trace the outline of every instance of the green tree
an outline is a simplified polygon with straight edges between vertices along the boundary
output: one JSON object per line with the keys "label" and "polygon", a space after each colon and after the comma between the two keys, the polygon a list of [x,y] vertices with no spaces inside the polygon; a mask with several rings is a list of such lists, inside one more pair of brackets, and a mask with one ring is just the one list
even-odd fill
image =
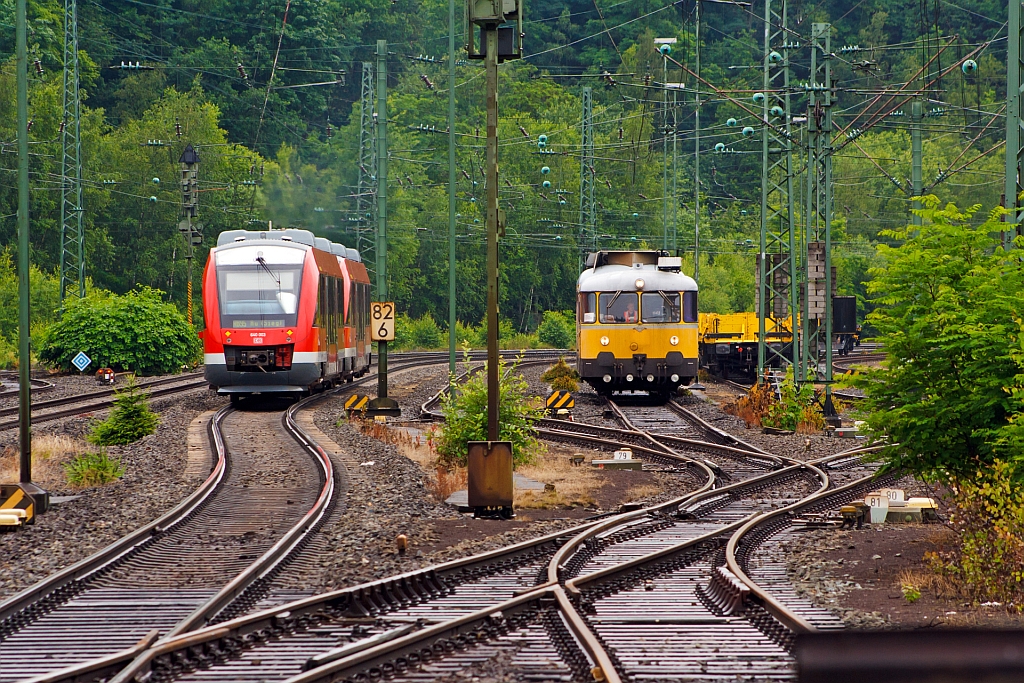
{"label": "green tree", "polygon": [[942,205],[935,195],[924,198],[923,226],[882,232],[899,246],[879,246],[882,265],[872,269],[868,292],[878,307],[868,316],[888,357],[882,368],[862,374],[855,382],[867,392],[867,422],[874,433],[889,440],[884,456],[889,466],[908,471],[929,480],[947,482],[970,477],[1002,456],[1012,463],[1020,463],[1024,450],[1006,446],[1011,417],[1018,420],[1024,406],[1022,392],[1008,392],[1020,368],[1013,355],[1021,349],[1021,323],[1024,313],[1024,274],[1016,258],[1003,252],[992,235],[1005,227],[1000,221],[1003,209],[993,209],[978,228],[971,223],[981,206],[961,210],[952,204]]}
{"label": "green tree", "polygon": [[107,420],[97,423],[87,438],[90,442],[102,446],[130,444],[154,432],[160,420],[158,415],[152,412],[148,405],[147,394],[140,390],[131,376],[124,387],[117,391],[113,409]]}
{"label": "green tree", "polygon": [[94,293],[83,299],[68,299],[63,319],[48,328],[39,341],[38,352],[41,360],[64,371],[72,371],[71,361],[81,350],[93,360],[93,367],[110,367],[116,370],[129,370],[140,374],[175,373],[199,361],[202,345],[194,330],[174,305],[163,302],[159,290],[142,288],[120,296]]}

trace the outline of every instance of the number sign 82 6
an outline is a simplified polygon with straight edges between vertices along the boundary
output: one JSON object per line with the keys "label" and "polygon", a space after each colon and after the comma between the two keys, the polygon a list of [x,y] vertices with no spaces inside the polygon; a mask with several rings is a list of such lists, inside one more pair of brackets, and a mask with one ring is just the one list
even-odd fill
{"label": "number sign 82 6", "polygon": [[371,318],[371,341],[393,341],[395,338],[395,307],[393,302],[372,302],[370,306]]}

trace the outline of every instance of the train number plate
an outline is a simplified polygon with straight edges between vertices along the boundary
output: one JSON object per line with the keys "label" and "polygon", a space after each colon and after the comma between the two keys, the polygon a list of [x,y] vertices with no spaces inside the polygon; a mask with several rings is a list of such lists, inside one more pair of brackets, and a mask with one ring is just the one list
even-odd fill
{"label": "train number plate", "polygon": [[370,306],[371,318],[371,341],[393,341],[395,338],[395,307],[394,302],[372,302]]}

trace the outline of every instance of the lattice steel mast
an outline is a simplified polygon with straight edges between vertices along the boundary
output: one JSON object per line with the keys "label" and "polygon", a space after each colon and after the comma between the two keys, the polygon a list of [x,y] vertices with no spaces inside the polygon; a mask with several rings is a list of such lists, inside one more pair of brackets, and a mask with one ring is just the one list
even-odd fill
{"label": "lattice steel mast", "polygon": [[[357,240],[356,248],[362,253],[373,242],[368,237],[368,233],[376,229],[376,198],[377,164],[375,117],[375,96],[374,77],[375,65],[371,62],[362,62],[359,153],[358,161],[359,171],[356,200]],[[363,260],[369,270],[373,270],[373,263]]]}
{"label": "lattice steel mast", "polygon": [[[795,325],[786,320],[794,321],[798,305],[796,278],[795,220],[793,186],[793,170],[789,80],[790,76],[789,50],[800,46],[789,41],[786,1],[781,0],[773,10],[773,0],[766,0],[764,26],[762,129],[762,175],[760,245],[758,261],[757,305],[759,326],[758,381],[762,381],[765,368],[776,361],[798,363]],[[788,350],[778,344],[769,344],[767,335],[787,328],[791,330],[794,342]]]}
{"label": "lattice steel mast", "polygon": [[834,279],[831,262],[831,230],[834,204],[832,174],[832,162],[834,150],[832,112],[833,98],[831,72],[831,24],[815,22],[812,26],[811,63],[810,80],[808,84],[808,139],[807,246],[806,307],[804,313],[804,352],[805,364],[800,373],[810,382],[817,372],[818,350],[823,344],[825,352],[824,380],[826,384],[825,418],[834,416],[831,400],[832,360],[832,297],[834,293]]}
{"label": "lattice steel mast", "polygon": [[585,254],[588,249],[588,239],[593,245],[593,249],[596,250],[596,193],[595,186],[594,149],[592,98],[592,89],[585,86],[582,90],[581,147],[579,234],[579,246],[581,253]]}
{"label": "lattice steel mast", "polygon": [[59,290],[61,304],[66,296],[85,297],[85,274],[80,117],[79,67],[77,19],[77,0],[64,0],[65,23],[63,61],[63,117],[60,125],[61,139],[61,248],[59,278]]}

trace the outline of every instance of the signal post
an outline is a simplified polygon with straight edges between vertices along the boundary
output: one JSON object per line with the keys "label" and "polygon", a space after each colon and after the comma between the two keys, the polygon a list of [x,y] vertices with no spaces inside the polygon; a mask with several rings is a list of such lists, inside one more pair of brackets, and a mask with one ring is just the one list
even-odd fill
{"label": "signal post", "polygon": [[[499,62],[522,57],[522,0],[467,0],[467,52],[470,59],[482,59],[485,63],[486,91],[486,124],[487,250],[488,418],[487,441],[469,443],[468,505],[474,508],[477,515],[487,512],[507,517],[512,516],[512,448],[510,442],[500,440],[499,410],[498,291],[498,237],[504,230],[505,217],[498,205],[498,144],[497,135],[498,113],[497,100],[498,66]],[[477,30],[479,30],[479,52],[477,48]]]}

